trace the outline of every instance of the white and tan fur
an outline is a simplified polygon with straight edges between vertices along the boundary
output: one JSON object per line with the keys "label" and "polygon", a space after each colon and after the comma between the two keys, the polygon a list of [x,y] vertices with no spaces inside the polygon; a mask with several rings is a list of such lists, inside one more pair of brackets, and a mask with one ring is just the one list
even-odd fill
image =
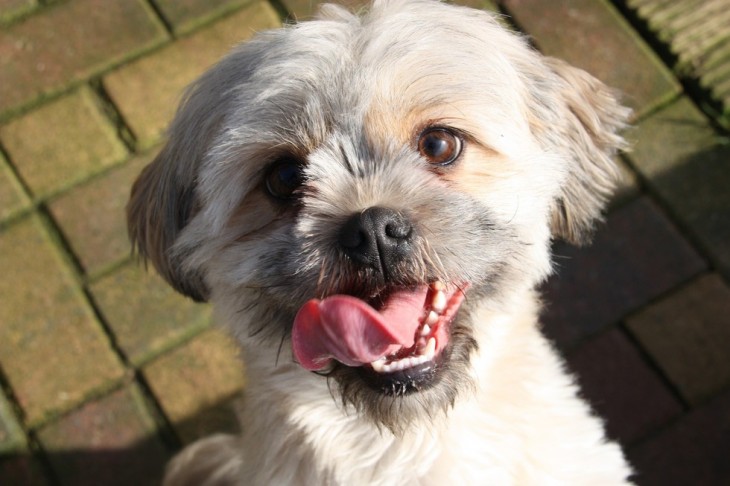
{"label": "white and tan fur", "polygon": [[[574,382],[539,329],[540,302],[535,287],[550,274],[550,239],[584,240],[592,228],[618,176],[611,159],[624,143],[618,133],[629,114],[606,87],[585,73],[533,51],[523,39],[501,27],[491,14],[425,0],[382,0],[357,16],[340,7],[324,6],[317,20],[263,33],[239,47],[192,86],[171,127],[169,143],[136,182],[129,207],[130,233],[138,249],[176,289],[194,298],[211,301],[221,322],[240,341],[247,364],[248,384],[240,413],[242,436],[214,436],[187,447],[170,463],[165,484],[339,485],[448,484],[624,484],[631,473],[617,445],[606,441],[601,423],[579,397]],[[419,246],[410,268],[416,281],[440,280],[472,283],[456,321],[453,360],[433,388],[402,396],[380,397],[346,371],[326,377],[304,370],[293,358],[288,336],[294,314],[308,298],[346,290],[353,285],[353,272],[338,268],[333,235],[349,215],[377,205],[410,214],[419,233]],[[414,148],[414,140],[425,126],[450,126],[468,135],[459,161],[446,168],[429,168]],[[267,166],[283,154],[302,160],[306,183],[295,209],[271,200],[264,191]]]}

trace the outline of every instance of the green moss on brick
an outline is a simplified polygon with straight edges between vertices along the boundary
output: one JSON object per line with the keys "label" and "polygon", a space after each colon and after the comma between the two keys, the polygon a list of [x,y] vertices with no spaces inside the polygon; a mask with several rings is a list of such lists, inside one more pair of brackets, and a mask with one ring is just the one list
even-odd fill
{"label": "green moss on brick", "polygon": [[169,452],[158,437],[155,422],[138,387],[132,385],[85,404],[77,410],[46,426],[38,432],[39,439],[56,474],[63,479],[63,484],[91,484],[150,485],[159,484]]}
{"label": "green moss on brick", "polygon": [[25,422],[32,426],[76,406],[87,398],[113,385],[122,377],[124,370],[86,300],[37,217],[29,217],[10,226],[0,233],[0,266],[3,270],[3,277],[0,281],[0,355],[4,372],[25,415]]}
{"label": "green moss on brick", "polygon": [[143,168],[153,158],[151,154],[135,159],[101,176],[74,188],[53,201],[49,206],[52,215],[60,227],[74,254],[85,272],[92,277],[110,266],[130,257],[131,251],[127,230],[125,208],[129,198],[132,184]]}
{"label": "green moss on brick", "polygon": [[0,31],[0,98],[0,117],[28,105],[41,97],[58,92],[127,59],[158,45],[167,38],[164,28],[143,0],[77,0],[69,2],[55,2],[35,15],[30,16]]}
{"label": "green moss on brick", "polygon": [[567,0],[556,2],[537,0],[503,0],[503,4],[516,21],[535,41],[538,47],[546,54],[562,58],[574,65],[586,70],[623,94],[626,102],[640,115],[678,95],[681,88],[669,71],[607,0]]}
{"label": "green moss on brick", "polygon": [[37,5],[36,0],[0,0],[0,22],[8,23],[12,20],[33,10]]}
{"label": "green moss on brick", "polygon": [[184,88],[222,57],[237,43],[250,37],[254,32],[277,26],[281,23],[271,6],[264,2],[258,2],[201,31],[151,55],[128,65],[106,76],[103,81],[104,86],[137,140],[138,147],[147,148],[159,142],[178,105]]}
{"label": "green moss on brick", "polygon": [[17,171],[36,197],[44,198],[59,192],[124,159],[127,155],[126,148],[116,135],[115,129],[104,115],[94,94],[86,87],[46,105],[1,127],[0,137]]}
{"label": "green moss on brick", "polygon": [[200,26],[214,19],[232,11],[251,1],[252,0],[157,0],[156,3],[167,21],[173,28],[176,33],[183,33],[191,31]]}
{"label": "green moss on brick", "polygon": [[208,326],[210,321],[210,309],[208,305],[198,304],[177,293],[152,270],[146,271],[143,266],[130,263],[103,277],[91,285],[91,291],[115,337],[118,344],[134,364],[141,364],[174,346]]}
{"label": "green moss on brick", "polygon": [[25,210],[30,207],[30,200],[22,186],[4,158],[0,154],[0,223]]}
{"label": "green moss on brick", "polygon": [[19,423],[10,403],[0,389],[0,457],[14,453],[19,453],[27,450],[27,441],[24,433]]}
{"label": "green moss on brick", "polygon": [[191,341],[154,361],[144,368],[143,372],[157,399],[183,441],[188,442],[217,431],[232,431],[236,426],[236,421],[229,401],[238,395],[244,386],[243,364],[238,355],[238,349],[229,337],[216,330],[210,330]]}

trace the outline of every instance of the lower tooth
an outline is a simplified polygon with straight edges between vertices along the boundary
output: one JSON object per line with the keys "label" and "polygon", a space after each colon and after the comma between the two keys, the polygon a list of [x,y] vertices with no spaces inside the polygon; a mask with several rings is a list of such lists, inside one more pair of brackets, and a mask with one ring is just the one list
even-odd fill
{"label": "lower tooth", "polygon": [[430,310],[426,318],[425,322],[427,325],[431,325],[435,324],[438,320],[438,314],[432,310]]}
{"label": "lower tooth", "polygon": [[377,372],[383,372],[384,370],[385,362],[386,362],[385,358],[381,358],[371,363],[372,368]]}
{"label": "lower tooth", "polygon": [[390,362],[384,357],[370,363],[373,370],[379,373],[390,373],[396,371],[400,371],[420,365],[433,358],[436,346],[436,341],[434,337],[431,337],[427,342],[426,346],[419,350],[419,354],[417,356],[413,356]]}

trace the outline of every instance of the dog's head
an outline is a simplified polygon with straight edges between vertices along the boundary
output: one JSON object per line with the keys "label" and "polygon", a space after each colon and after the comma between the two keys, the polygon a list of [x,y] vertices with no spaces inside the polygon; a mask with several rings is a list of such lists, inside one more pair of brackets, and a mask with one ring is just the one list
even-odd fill
{"label": "dog's head", "polygon": [[470,357],[478,345],[470,317],[478,306],[506,302],[538,284],[550,272],[549,243],[552,236],[579,242],[589,233],[617,176],[611,159],[623,141],[617,134],[628,114],[602,84],[585,73],[534,52],[523,39],[501,27],[490,14],[423,0],[379,1],[359,17],[335,6],[324,6],[319,19],[261,34],[232,52],[190,88],[172,126],[168,144],[135,184],[128,210],[130,234],[138,249],[177,290],[197,300],[211,300],[258,362],[252,369],[274,368],[282,342],[302,368],[327,375],[338,383],[343,398],[376,421],[393,429],[451,404],[467,382]]}

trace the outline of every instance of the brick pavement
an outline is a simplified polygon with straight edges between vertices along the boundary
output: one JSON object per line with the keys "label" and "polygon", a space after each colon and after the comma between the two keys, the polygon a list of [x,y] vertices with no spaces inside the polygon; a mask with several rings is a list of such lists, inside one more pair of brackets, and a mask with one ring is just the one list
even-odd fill
{"label": "brick pavement", "polygon": [[[0,269],[0,484],[155,484],[166,459],[181,445],[210,432],[235,428],[231,400],[246,384],[234,345],[220,332],[210,328],[210,308],[184,300],[131,259],[122,215],[131,181],[156,152],[181,89],[236,42],[290,18],[305,18],[312,13],[312,1],[288,0],[272,3],[262,0],[0,0]],[[576,372],[586,396],[607,422],[608,434],[622,442],[638,472],[637,484],[730,484],[730,285],[730,144],[719,119],[697,107],[714,106],[672,62],[648,28],[642,28],[632,8],[647,2],[615,0],[501,0],[466,0],[468,5],[501,10],[546,53],[564,58],[621,89],[635,111],[634,150],[620,159],[627,178],[592,246],[580,249],[556,243],[557,273],[546,285],[545,329]]]}

